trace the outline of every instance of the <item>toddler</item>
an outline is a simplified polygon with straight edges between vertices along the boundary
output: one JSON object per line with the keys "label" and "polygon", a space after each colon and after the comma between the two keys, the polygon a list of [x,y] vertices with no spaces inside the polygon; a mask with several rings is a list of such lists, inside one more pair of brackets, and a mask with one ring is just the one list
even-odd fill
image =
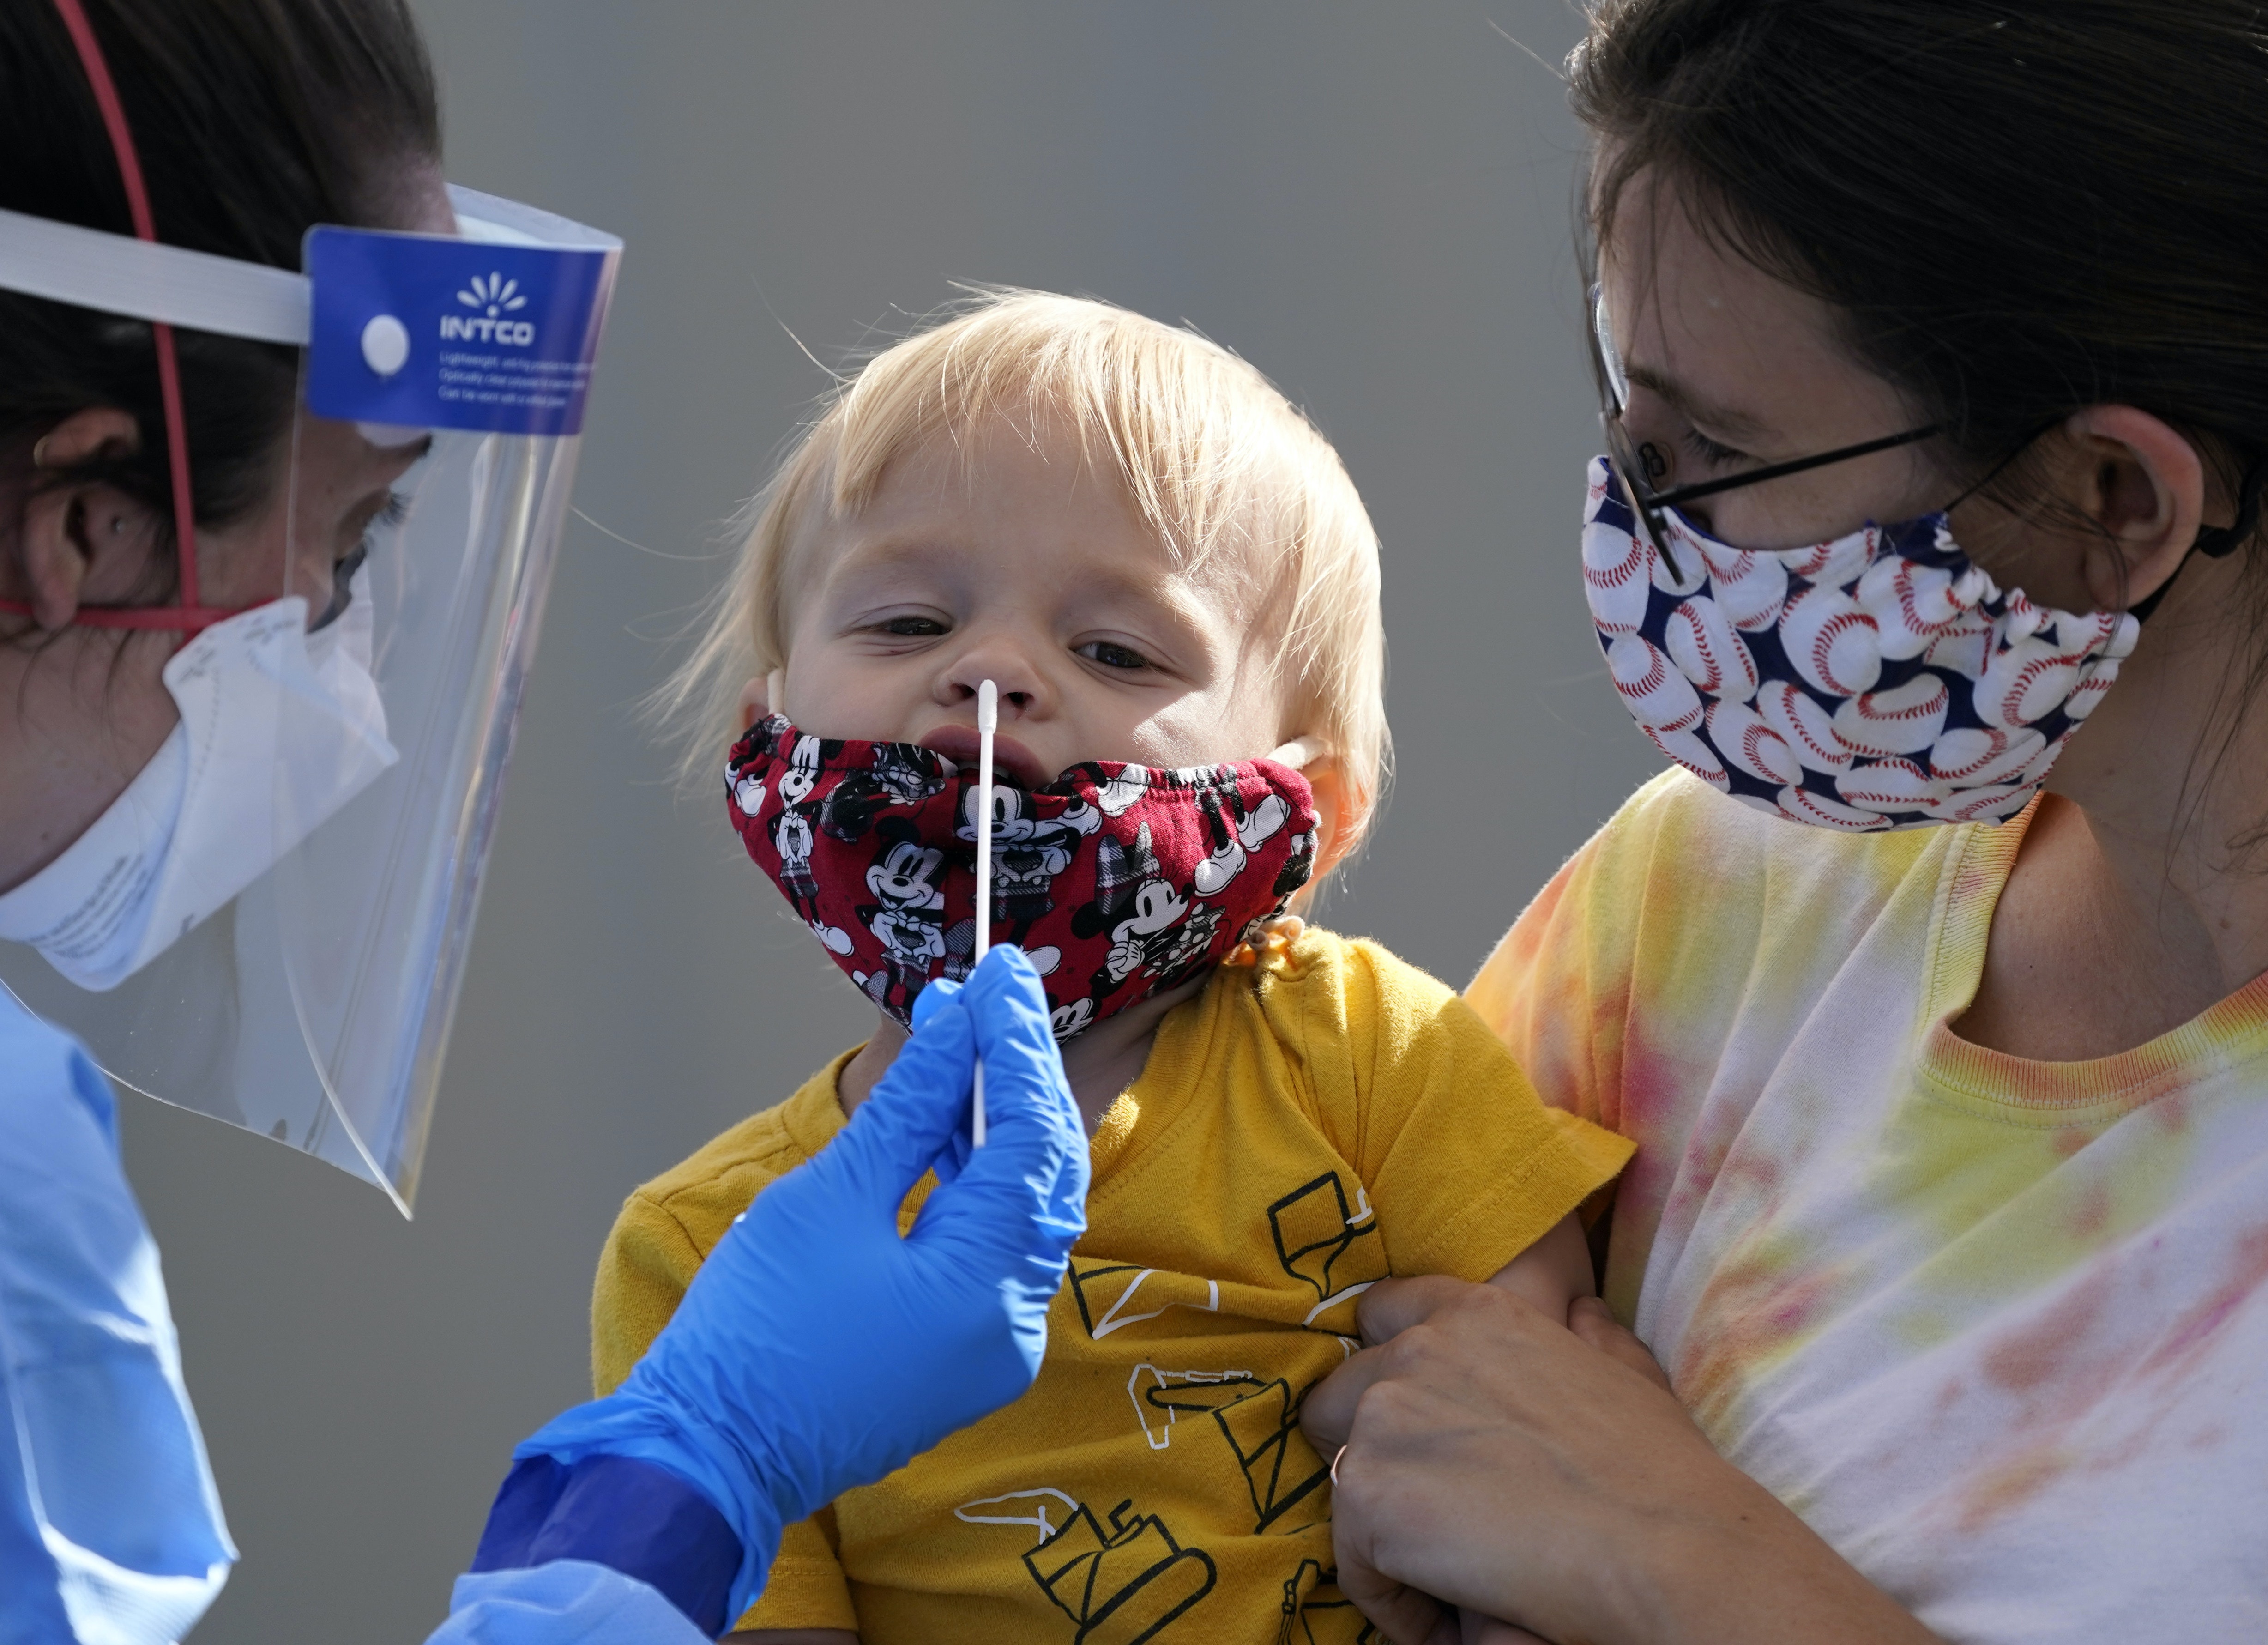
{"label": "toddler", "polygon": [[1356,847],[1372,817],[1386,761],[1376,539],[1336,454],[1259,373],[1203,338],[1094,301],[1018,291],[985,297],[874,358],[836,394],[759,498],[740,566],[681,695],[737,696],[743,734],[725,768],[730,814],[753,859],[879,1012],[875,1036],[631,1197],[608,1240],[594,1295],[594,1371],[601,1392],[627,1375],[733,1218],[770,1183],[824,1147],[892,1060],[922,987],[967,972],[972,952],[977,686],[997,682],[993,933],[1024,948],[1043,976],[1068,1076],[1094,1134],[1089,1224],[1051,1313],[1047,1361],[1028,1395],[789,1532],[742,1637],[771,1641],[1351,1641],[1377,1638],[1333,1584],[1328,1465],[1297,1426],[1303,1395],[1354,1350],[1356,1298],[1386,1275],[1440,1272],[1507,1285],[1558,1317],[1592,1280],[1574,1211],[1622,1167],[1629,1145],[1542,1104],[1496,1038],[1451,991],[1373,944],[1303,926],[1286,905]]}

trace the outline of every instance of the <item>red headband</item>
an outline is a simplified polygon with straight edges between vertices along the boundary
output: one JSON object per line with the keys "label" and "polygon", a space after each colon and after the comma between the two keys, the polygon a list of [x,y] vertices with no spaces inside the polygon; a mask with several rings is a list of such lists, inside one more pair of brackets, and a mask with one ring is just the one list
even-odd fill
{"label": "red headband", "polygon": [[[168,324],[151,321],[168,446],[180,579],[179,601],[173,606],[155,608],[81,607],[72,619],[77,625],[144,630],[174,630],[194,634],[236,613],[232,609],[201,605],[187,435],[173,330]],[[105,125],[119,171],[136,236],[146,242],[158,240],[136,146],[104,55],[80,0],[54,0],[77,52]],[[23,601],[0,601],[0,610],[28,615],[32,608]]]}

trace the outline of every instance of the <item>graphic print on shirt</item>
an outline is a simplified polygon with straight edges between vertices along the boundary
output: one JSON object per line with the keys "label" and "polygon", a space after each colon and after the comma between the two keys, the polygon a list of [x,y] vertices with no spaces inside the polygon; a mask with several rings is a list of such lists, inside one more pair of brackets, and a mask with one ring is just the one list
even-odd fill
{"label": "graphic print on shirt", "polygon": [[1074,1497],[1054,1487],[1036,1487],[966,1502],[954,1509],[955,1517],[971,1524],[1027,1525],[1036,1528],[1039,1542],[1044,1543],[1071,1515],[1079,1512],[1081,1506]]}
{"label": "graphic print on shirt", "polygon": [[1128,1264],[1101,1265],[1082,1268],[1075,1258],[1070,1266],[1073,1295],[1091,1339],[1099,1339],[1130,1324],[1156,1317],[1170,1308],[1182,1307],[1219,1313],[1219,1281]]}
{"label": "graphic print on shirt", "polygon": [[1168,1450],[1179,1408],[1169,1404],[1155,1408],[1146,1399],[1147,1394],[1179,1384],[1237,1384],[1257,1388],[1261,1381],[1247,1369],[1189,1370],[1165,1369],[1145,1362],[1137,1365],[1128,1382],[1128,1393],[1152,1450]]}
{"label": "graphic print on shirt", "polygon": [[1321,1501],[1307,1501],[1329,1479],[1329,1469],[1299,1430],[1298,1417],[1306,1390],[1296,1395],[1284,1378],[1263,1383],[1249,1378],[1152,1387],[1143,1396],[1153,1408],[1173,1413],[1210,1413],[1242,1471],[1256,1516],[1252,1533],[1292,1534],[1316,1522],[1309,1517],[1279,1528],[1278,1522],[1304,1502],[1312,1515]]}
{"label": "graphic print on shirt", "polygon": [[1313,1559],[1303,1560],[1296,1573],[1284,1583],[1283,1623],[1276,1645],[1383,1645],[1387,1637],[1373,1627],[1336,1585],[1335,1568],[1326,1568]]}
{"label": "graphic print on shirt", "polygon": [[[1214,1561],[1201,1550],[1182,1547],[1159,1516],[1133,1514],[1130,1498],[1109,1510],[1107,1531],[1090,1509],[1059,1492],[1045,1488],[964,1505],[955,1515],[972,1523],[1047,1523],[1051,1502],[1069,1503],[1061,1523],[1023,1560],[1042,1591],[1075,1624],[1074,1645],[1138,1645],[1159,1637],[1213,1590],[1218,1576]],[[996,1520],[974,1511],[989,1506],[1006,1510]],[[1041,1504],[1030,1516],[1016,1511],[1025,1501]]]}
{"label": "graphic print on shirt", "polygon": [[1356,1297],[1390,1273],[1377,1221],[1365,1189],[1358,1183],[1355,1202],[1351,1207],[1336,1171],[1322,1175],[1272,1204],[1268,1213],[1278,1259],[1285,1272],[1314,1288],[1319,1300],[1302,1323],[1313,1328],[1325,1313]]}

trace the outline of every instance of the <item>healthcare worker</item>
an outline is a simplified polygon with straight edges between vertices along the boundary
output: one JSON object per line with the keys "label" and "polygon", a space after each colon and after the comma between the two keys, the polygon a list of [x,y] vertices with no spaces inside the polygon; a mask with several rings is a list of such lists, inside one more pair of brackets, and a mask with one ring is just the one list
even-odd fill
{"label": "healthcare worker", "polygon": [[[620,242],[539,210],[443,185],[431,68],[401,0],[13,0],[0,10],[0,1641],[174,1641],[208,1606],[234,1557],[185,1388],[154,1247],[119,1167],[111,1087],[122,1084],[249,1128],[337,1164],[410,1208],[514,721],[558,538]],[[687,1640],[717,1635],[759,1590],[781,1526],[1024,1391],[1041,1361],[1046,1308],[1082,1222],[1086,1150],[1029,966],[1003,949],[956,995],[933,989],[908,1051],[841,1140],[720,1243],[669,1330],[615,1396],[566,1413],[520,1447],[442,1637],[452,1641]],[[979,1056],[992,1132],[981,1153],[959,1140]],[[902,1240],[895,1208],[932,1164],[946,1180]]]}

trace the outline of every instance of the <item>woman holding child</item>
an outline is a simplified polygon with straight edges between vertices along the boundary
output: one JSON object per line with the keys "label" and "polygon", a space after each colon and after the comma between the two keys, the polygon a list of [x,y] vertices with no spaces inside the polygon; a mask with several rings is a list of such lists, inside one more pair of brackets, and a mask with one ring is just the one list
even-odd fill
{"label": "woman holding child", "polygon": [[1441,1278],[1392,1281],[1363,1299],[1366,1350],[1307,1404],[1307,1429],[1339,1463],[1334,1509],[1341,1584],[1400,1642],[1455,1638],[1444,1603],[1508,1619],[1548,1639],[1603,1641],[2251,1639],[2268,1628],[2268,1432],[2258,1418],[2268,1349],[2268,901],[2260,494],[2268,476],[2268,36],[2256,8],[2223,0],[1608,0],[1573,61],[1573,96],[1598,144],[1587,193],[1609,458],[1594,468],[1582,550],[1591,604],[1617,690],[1680,771],[1647,786],[1572,860],[1515,925],[1468,992],[1545,1096],[1638,1144],[1593,1241],[1603,1251],[1604,1302],[1577,1302],[1570,1331],[1502,1293]]}

